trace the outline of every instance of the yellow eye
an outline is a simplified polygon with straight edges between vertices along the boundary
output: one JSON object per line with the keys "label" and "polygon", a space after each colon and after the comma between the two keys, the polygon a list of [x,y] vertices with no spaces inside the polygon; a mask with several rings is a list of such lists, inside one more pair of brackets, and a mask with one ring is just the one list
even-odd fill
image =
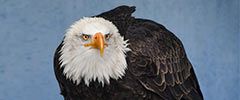
{"label": "yellow eye", "polygon": [[83,40],[87,41],[88,40],[90,36],[85,34],[82,35]]}
{"label": "yellow eye", "polygon": [[106,34],[105,37],[106,40],[109,40],[110,38],[110,34]]}

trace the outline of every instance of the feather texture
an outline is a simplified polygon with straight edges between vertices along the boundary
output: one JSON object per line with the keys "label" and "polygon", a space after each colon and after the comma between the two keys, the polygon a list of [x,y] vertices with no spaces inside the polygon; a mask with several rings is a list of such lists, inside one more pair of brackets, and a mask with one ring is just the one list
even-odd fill
{"label": "feather texture", "polygon": [[174,34],[169,31],[163,26],[157,23],[150,20],[141,19],[132,17],[131,14],[135,11],[135,7],[121,6],[96,16],[101,17],[112,22],[118,29],[121,36],[128,40],[129,46],[128,46],[131,50],[129,53],[128,51],[126,57],[127,65],[127,69],[125,74],[122,79],[114,80],[116,79],[110,79],[111,83],[102,87],[99,83],[94,81],[90,82],[88,87],[83,83],[75,84],[69,79],[67,79],[63,73],[64,69],[60,67],[61,63],[59,59],[61,55],[59,52],[63,46],[62,42],[59,46],[56,51],[54,59],[54,68],[57,80],[61,89],[61,94],[64,96],[65,100],[133,100],[202,100],[203,98],[199,85],[192,66],[186,55],[184,48],[181,42]]}

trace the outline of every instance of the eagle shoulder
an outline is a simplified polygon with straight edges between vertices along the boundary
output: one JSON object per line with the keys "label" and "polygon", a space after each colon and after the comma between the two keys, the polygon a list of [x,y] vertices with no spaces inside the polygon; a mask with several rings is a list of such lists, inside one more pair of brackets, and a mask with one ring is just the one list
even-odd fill
{"label": "eagle shoulder", "polygon": [[128,53],[128,68],[131,73],[137,78],[140,83],[145,89],[154,93],[160,96],[161,98],[166,99],[193,98],[192,93],[196,99],[196,94],[199,98],[203,98],[196,78],[194,74],[192,66],[187,57],[183,46],[180,40],[172,33],[165,28],[165,27],[150,20],[136,19],[132,26],[129,27],[125,34],[125,38],[129,40],[130,45],[129,46],[132,51]]}

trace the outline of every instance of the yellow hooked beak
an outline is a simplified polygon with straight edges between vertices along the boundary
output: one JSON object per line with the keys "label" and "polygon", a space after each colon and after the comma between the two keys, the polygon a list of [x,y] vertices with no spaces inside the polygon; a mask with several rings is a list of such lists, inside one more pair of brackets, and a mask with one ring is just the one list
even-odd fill
{"label": "yellow hooked beak", "polygon": [[104,46],[108,46],[109,45],[104,42],[104,38],[102,34],[99,32],[100,33],[96,33],[93,38],[93,41],[90,43],[83,45],[86,47],[91,46],[93,48],[99,49],[100,51],[101,56],[103,56],[103,54]]}

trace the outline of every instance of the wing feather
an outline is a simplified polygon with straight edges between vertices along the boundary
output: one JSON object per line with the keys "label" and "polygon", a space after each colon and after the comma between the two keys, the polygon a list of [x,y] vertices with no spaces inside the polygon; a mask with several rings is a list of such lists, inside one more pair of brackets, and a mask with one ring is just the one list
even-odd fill
{"label": "wing feather", "polygon": [[161,25],[154,22],[153,21],[138,19],[128,30],[125,35],[125,36],[129,41],[131,45],[129,46],[132,52],[128,53],[130,61],[129,66],[132,66],[128,69],[137,77],[139,77],[139,81],[143,87],[147,90],[157,94],[161,97],[169,99],[171,97],[178,99],[185,98],[190,99],[197,95],[201,99],[203,99],[201,92],[198,85],[197,79],[191,77],[195,77],[194,72],[192,72],[192,66],[186,56],[185,51],[181,42],[178,38]]}

